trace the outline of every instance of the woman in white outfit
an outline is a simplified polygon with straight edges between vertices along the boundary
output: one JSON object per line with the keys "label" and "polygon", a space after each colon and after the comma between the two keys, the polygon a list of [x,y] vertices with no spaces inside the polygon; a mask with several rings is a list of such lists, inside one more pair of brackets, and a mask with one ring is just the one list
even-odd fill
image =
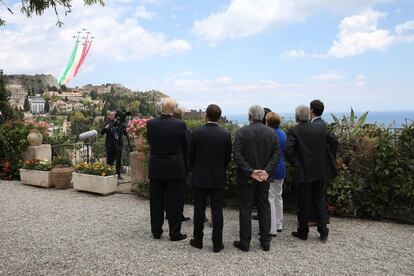
{"label": "woman in white outfit", "polygon": [[270,183],[269,194],[269,200],[271,208],[271,226],[270,235],[275,237],[277,232],[281,232],[283,228],[282,229],[283,219],[283,200],[282,196],[283,186],[284,179],[286,175],[286,170],[284,157],[284,153],[286,145],[287,139],[285,132],[280,129],[281,118],[278,114],[273,112],[269,112],[266,116],[266,124],[275,130],[275,132],[279,139],[280,151],[280,160],[275,169],[274,179],[272,179]]}

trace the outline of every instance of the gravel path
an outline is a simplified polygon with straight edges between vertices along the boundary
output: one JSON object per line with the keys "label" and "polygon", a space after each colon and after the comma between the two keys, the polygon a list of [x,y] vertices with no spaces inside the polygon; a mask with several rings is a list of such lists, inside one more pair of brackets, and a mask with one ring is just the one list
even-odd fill
{"label": "gravel path", "polygon": [[[331,218],[331,230],[328,242],[324,244],[319,241],[316,229],[311,229],[308,241],[299,241],[289,235],[296,226],[296,217],[291,214],[286,214],[284,223],[285,231],[272,241],[270,252],[261,252],[257,238],[258,224],[253,222],[253,232],[254,236],[249,253],[240,252],[233,247],[232,243],[238,236],[238,211],[225,209],[224,241],[226,249],[218,254],[212,252],[211,235],[211,228],[206,227],[203,251],[189,247],[188,240],[177,242],[169,242],[167,230],[160,241],[151,238],[149,223],[149,202],[129,194],[120,194],[104,197],[68,190],[44,189],[22,185],[18,182],[1,181],[0,186],[0,275],[158,275],[162,274],[175,275],[208,275],[241,274],[246,275],[305,274],[371,274],[414,275],[414,226],[383,222],[378,222],[350,219]],[[191,236],[192,225],[191,221],[183,224],[183,232]],[[185,206],[185,215],[192,215],[192,206]]]}

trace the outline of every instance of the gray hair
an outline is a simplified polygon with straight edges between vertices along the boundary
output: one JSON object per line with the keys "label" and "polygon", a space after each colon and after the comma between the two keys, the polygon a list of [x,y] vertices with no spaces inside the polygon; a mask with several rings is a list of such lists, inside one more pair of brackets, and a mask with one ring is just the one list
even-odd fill
{"label": "gray hair", "polygon": [[264,112],[265,114],[263,107],[262,107],[258,105],[254,105],[250,107],[248,111],[250,120],[255,121],[262,121],[264,117]]}
{"label": "gray hair", "polygon": [[309,107],[304,105],[299,105],[295,110],[295,117],[297,122],[308,122],[309,120],[310,115],[310,111]]}

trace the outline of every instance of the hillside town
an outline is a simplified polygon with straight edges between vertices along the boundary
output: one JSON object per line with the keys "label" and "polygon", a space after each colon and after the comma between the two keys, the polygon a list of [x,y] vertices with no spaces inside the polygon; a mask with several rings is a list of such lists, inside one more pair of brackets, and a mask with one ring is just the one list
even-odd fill
{"label": "hillside town", "polygon": [[[13,108],[24,111],[25,119],[46,120],[49,124],[49,134],[57,132],[70,135],[77,135],[80,133],[72,130],[72,124],[82,118],[81,113],[85,117],[89,114],[93,119],[93,123],[102,123],[108,110],[123,109],[132,113],[133,116],[152,116],[156,115],[156,109],[162,99],[168,96],[156,90],[144,92],[134,91],[119,84],[85,85],[81,87],[73,87],[59,86],[56,78],[50,75],[9,75],[5,76],[6,82],[6,89],[10,95],[10,103]],[[190,110],[180,107],[183,111],[183,117],[187,119],[203,119],[205,115],[204,111]],[[139,100],[136,99],[131,102],[127,100],[118,102],[115,98],[133,98],[139,94]],[[113,95],[113,97],[107,95]]]}

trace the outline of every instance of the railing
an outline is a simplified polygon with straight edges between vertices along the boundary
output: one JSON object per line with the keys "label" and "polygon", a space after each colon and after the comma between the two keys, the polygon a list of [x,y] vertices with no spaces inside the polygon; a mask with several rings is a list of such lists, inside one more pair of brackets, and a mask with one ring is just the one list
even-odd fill
{"label": "railing", "polygon": [[[74,164],[86,162],[87,163],[92,163],[97,161],[106,162],[106,152],[104,143],[105,139],[92,139],[91,141],[85,142],[68,141],[64,143],[51,144],[52,152],[52,157],[63,156],[69,158]],[[122,151],[122,156],[121,161],[123,173],[130,174],[130,162],[129,155],[130,151],[135,149],[133,142],[129,148],[128,143],[124,143]]]}

